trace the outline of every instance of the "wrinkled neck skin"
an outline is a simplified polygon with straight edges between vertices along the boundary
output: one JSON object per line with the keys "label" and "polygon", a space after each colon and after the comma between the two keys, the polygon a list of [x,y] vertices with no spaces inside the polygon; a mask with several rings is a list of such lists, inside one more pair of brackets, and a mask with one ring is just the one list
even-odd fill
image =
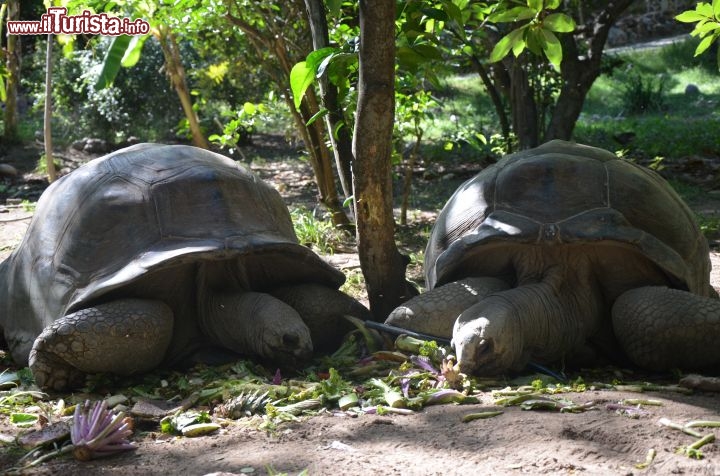
{"label": "wrinkled neck skin", "polygon": [[455,325],[453,341],[462,371],[483,375],[494,375],[509,371],[519,371],[531,360],[541,362],[559,361],[563,355],[581,347],[600,325],[604,310],[603,298],[593,276],[590,260],[585,254],[572,252],[565,247],[527,247],[517,252],[514,261],[517,277],[517,286],[509,290],[493,293],[460,315]]}
{"label": "wrinkled neck skin", "polygon": [[247,292],[210,292],[205,293],[203,310],[200,322],[202,330],[213,343],[227,349],[243,354],[255,354],[283,365],[290,365],[309,357],[312,352],[312,344],[309,330],[295,310],[281,301],[265,293]]}

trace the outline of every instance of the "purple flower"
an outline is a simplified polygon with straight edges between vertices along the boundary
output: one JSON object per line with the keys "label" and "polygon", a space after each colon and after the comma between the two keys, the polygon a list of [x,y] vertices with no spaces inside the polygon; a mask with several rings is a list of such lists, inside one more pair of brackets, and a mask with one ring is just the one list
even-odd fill
{"label": "purple flower", "polygon": [[76,459],[83,461],[111,455],[117,452],[136,449],[136,446],[126,439],[132,434],[132,420],[122,412],[115,414],[108,409],[105,401],[93,403],[92,407],[89,400],[76,406],[71,431],[71,440],[74,446],[73,453]]}

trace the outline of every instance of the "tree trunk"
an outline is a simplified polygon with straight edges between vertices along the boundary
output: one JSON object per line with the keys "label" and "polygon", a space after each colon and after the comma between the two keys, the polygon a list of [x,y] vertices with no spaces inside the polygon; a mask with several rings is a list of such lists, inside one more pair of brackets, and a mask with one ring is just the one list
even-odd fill
{"label": "tree trunk", "polygon": [[538,113],[533,90],[522,57],[530,53],[525,53],[513,61],[510,67],[511,84],[510,93],[510,99],[512,111],[513,125],[518,141],[518,145],[521,150],[536,147],[539,143]]}
{"label": "tree trunk", "polygon": [[[563,47],[563,57],[561,65],[562,86],[547,127],[543,122],[533,89],[524,66],[530,53],[526,52],[516,58],[510,54],[501,62],[491,66],[493,85],[509,100],[512,113],[512,124],[521,149],[534,147],[543,142],[553,139],[570,139],[577,120],[582,110],[586,96],[595,80],[600,73],[602,55],[609,31],[622,13],[634,0],[612,0],[603,2],[592,2],[591,11],[582,10],[588,6],[579,1],[578,12],[575,16],[578,27],[574,33],[558,35]],[[578,41],[587,41],[587,51],[578,45]],[[584,24],[583,17],[588,19],[589,25]],[[498,41],[499,36],[490,40]]]}
{"label": "tree trunk", "polygon": [[187,85],[186,77],[184,68],[182,64],[179,47],[172,32],[166,28],[162,28],[158,38],[164,55],[166,72],[180,100],[185,115],[188,121],[192,137],[193,144],[198,147],[209,149],[209,145],[200,128],[197,115],[193,108],[192,102]]}
{"label": "tree trunk", "polygon": [[503,102],[497,87],[492,81],[487,71],[477,56],[474,54],[470,56],[471,63],[480,77],[483,84],[490,97],[498,117],[501,132],[508,146],[508,153],[512,151],[512,146],[510,125]]}
{"label": "tree trunk", "polygon": [[[20,53],[20,49],[18,46],[18,36],[14,35],[7,35],[6,62],[7,75],[6,80],[6,97],[4,117],[4,139],[8,142],[16,142],[18,138],[17,94],[20,77],[19,57]],[[19,0],[9,0],[7,4],[7,20],[12,21],[19,20]]]}
{"label": "tree trunk", "polygon": [[291,70],[294,63],[289,55],[294,44],[288,44],[282,34],[276,34],[272,27],[273,18],[266,18],[265,30],[261,30],[250,24],[240,17],[229,14],[225,18],[245,33],[261,57],[263,53],[270,52],[276,61],[264,66],[272,78],[277,87],[282,91],[297,128],[305,144],[313,170],[319,193],[319,200],[331,212],[333,225],[346,229],[351,228],[351,223],[339,200],[328,149],[325,144],[324,135],[320,120],[307,127],[307,122],[318,110],[318,104],[313,91],[309,88],[302,101],[300,111],[295,108],[290,90],[289,79]]}
{"label": "tree trunk", "polygon": [[395,223],[393,215],[391,167],[392,138],[394,118],[395,0],[359,0],[360,39],[359,62],[358,102],[353,144],[354,159],[353,168],[353,182],[356,212],[358,249],[361,266],[366,283],[371,310],[376,320],[384,320],[393,309],[411,296],[410,286],[405,279],[406,260],[399,252],[394,241]]}
{"label": "tree trunk", "polygon": [[575,35],[560,35],[563,49],[563,58],[561,66],[562,87],[551,119],[545,134],[545,140],[560,139],[569,140],[582,110],[585,99],[595,80],[600,74],[602,56],[610,29],[624,10],[631,4],[633,0],[610,1],[605,8],[597,14],[588,34],[589,46],[587,55],[580,55]]}
{"label": "tree trunk", "polygon": [[325,144],[324,133],[320,120],[308,126],[309,121],[319,110],[319,105],[313,90],[309,87],[301,102],[299,113],[296,111],[289,92],[289,79],[292,66],[291,62],[287,55],[288,50],[284,40],[279,37],[273,41],[275,54],[278,59],[284,73],[288,100],[288,104],[295,118],[298,128],[303,136],[306,146],[310,155],[310,159],[315,175],[321,201],[331,213],[332,221],[335,226],[346,229],[351,229],[351,222],[342,208],[338,195],[328,149]]}
{"label": "tree trunk", "polygon": [[[328,132],[333,149],[337,169],[343,191],[347,198],[352,194],[351,172],[352,152],[352,138],[343,113],[338,101],[338,92],[336,87],[328,81],[326,76],[322,76],[318,81],[322,104],[329,111],[325,118]],[[308,18],[313,40],[313,46],[316,50],[329,46],[329,40],[325,7],[322,0],[305,0]]]}
{"label": "tree trunk", "polygon": [[46,159],[46,164],[48,179],[50,183],[54,182],[56,178],[56,172],[54,164],[51,128],[52,108],[52,57],[53,35],[48,33],[47,38],[46,63],[45,94],[44,117],[44,147]]}

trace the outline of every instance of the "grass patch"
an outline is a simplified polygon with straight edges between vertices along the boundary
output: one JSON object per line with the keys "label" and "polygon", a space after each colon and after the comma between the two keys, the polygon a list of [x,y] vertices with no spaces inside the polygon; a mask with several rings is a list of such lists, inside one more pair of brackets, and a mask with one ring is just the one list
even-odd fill
{"label": "grass patch", "polygon": [[[695,154],[710,155],[720,154],[720,136],[716,132],[720,126],[720,77],[713,53],[697,58],[692,57],[698,41],[691,39],[662,47],[609,55],[623,62],[609,75],[603,75],[597,79],[589,93],[574,133],[574,140],[615,151],[624,147],[613,137],[620,133],[633,132],[635,137],[630,146],[630,152],[650,157],[659,156],[677,158]],[[696,85],[700,94],[686,94],[687,85]]]}
{"label": "grass patch", "polygon": [[348,237],[342,230],[335,228],[331,221],[316,218],[312,211],[303,207],[291,208],[291,215],[296,234],[301,244],[311,248],[316,252],[322,254],[333,254],[338,247],[347,241]]}

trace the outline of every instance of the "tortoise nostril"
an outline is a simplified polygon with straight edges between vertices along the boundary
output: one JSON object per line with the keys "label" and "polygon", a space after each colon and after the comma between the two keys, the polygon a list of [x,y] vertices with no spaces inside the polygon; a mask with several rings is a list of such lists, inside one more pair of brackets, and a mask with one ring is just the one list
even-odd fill
{"label": "tortoise nostril", "polygon": [[284,334],[282,338],[283,344],[286,346],[296,346],[299,342],[299,336],[295,334]]}

